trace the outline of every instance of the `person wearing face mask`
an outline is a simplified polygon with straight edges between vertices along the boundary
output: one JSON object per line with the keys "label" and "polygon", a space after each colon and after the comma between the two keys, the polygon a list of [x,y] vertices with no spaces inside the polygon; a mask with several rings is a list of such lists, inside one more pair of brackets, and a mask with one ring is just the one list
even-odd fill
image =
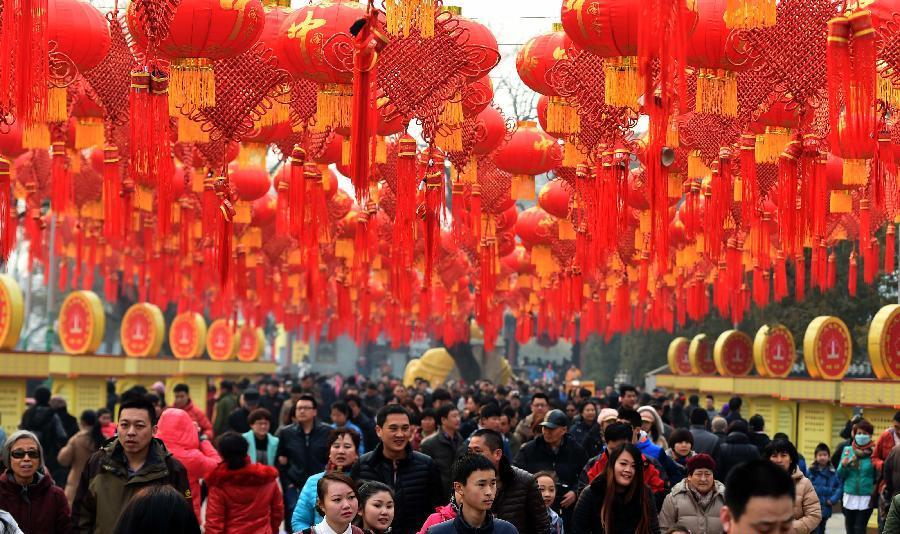
{"label": "person wearing face mask", "polygon": [[875,488],[876,473],[880,467],[872,457],[875,446],[872,440],[874,429],[873,425],[865,419],[861,419],[854,425],[852,433],[852,445],[844,449],[837,471],[838,477],[844,480],[842,506],[844,515],[847,534],[864,534],[870,517],[873,510],[871,500],[871,496]]}
{"label": "person wearing face mask", "polygon": [[634,445],[627,443],[612,451],[605,470],[584,489],[579,497],[573,513],[573,530],[579,534],[657,534],[659,530],[658,518],[650,488],[643,481],[643,464],[640,450]]}
{"label": "person wearing face mask", "polygon": [[291,522],[292,532],[298,532],[318,523],[322,520],[322,516],[318,514],[316,507],[317,485],[327,472],[349,472],[358,458],[358,451],[360,436],[354,430],[343,427],[332,430],[328,439],[329,455],[326,470],[309,477],[301,490],[297,504],[292,513]]}
{"label": "person wearing face mask", "polygon": [[43,459],[43,449],[36,435],[29,431],[18,431],[8,438],[3,448],[3,461],[9,467],[0,480],[0,508],[10,513],[24,534],[69,534],[71,527],[70,508],[64,492],[60,487],[53,485],[51,477],[46,474]]}
{"label": "person wearing face mask", "polygon": [[316,491],[317,495],[316,504],[317,512],[324,518],[319,523],[299,531],[302,534],[364,534],[360,528],[352,524],[359,511],[359,503],[354,481],[344,473],[336,472],[328,472],[318,481]]}
{"label": "person wearing face mask", "polygon": [[394,516],[394,494],[392,489],[388,486],[379,482],[370,481],[362,483],[357,491],[359,499],[359,508],[357,524],[366,534],[386,534],[390,532]]}
{"label": "person wearing face mask", "polygon": [[283,500],[278,484],[278,473],[275,468],[261,463],[252,463],[248,453],[248,441],[242,436],[233,432],[228,432],[219,438],[218,443],[223,462],[216,467],[206,480],[209,486],[209,495],[207,500],[205,534],[233,534],[244,533],[265,534],[277,534],[284,515]]}
{"label": "person wearing face mask", "polygon": [[822,518],[821,508],[818,497],[811,481],[803,475],[798,466],[799,455],[794,445],[789,441],[781,439],[776,439],[766,446],[762,456],[782,468],[790,475],[795,485],[795,494],[793,530],[794,534],[809,534],[817,528]]}

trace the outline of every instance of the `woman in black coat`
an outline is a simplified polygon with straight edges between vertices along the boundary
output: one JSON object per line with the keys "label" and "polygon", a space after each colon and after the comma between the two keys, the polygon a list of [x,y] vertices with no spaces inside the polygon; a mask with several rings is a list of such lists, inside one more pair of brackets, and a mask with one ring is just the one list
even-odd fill
{"label": "woman in black coat", "polygon": [[595,478],[590,485],[582,491],[573,513],[574,530],[576,534],[659,534],[658,515],[650,489],[643,481],[643,465],[641,453],[638,448],[629,443],[611,452],[610,458],[603,473]]}

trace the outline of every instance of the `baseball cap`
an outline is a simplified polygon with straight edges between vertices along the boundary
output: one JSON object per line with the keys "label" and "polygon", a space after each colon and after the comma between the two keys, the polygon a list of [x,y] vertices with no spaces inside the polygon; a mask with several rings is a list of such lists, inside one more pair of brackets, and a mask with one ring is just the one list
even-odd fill
{"label": "baseball cap", "polygon": [[569,422],[568,418],[564,412],[558,409],[554,409],[547,413],[544,420],[540,426],[552,429],[563,427],[568,427]]}

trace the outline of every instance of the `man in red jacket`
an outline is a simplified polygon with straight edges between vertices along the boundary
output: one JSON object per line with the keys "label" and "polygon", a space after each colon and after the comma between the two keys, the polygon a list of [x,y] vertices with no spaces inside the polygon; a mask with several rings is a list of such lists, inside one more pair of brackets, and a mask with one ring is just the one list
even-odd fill
{"label": "man in red jacket", "polygon": [[205,436],[208,440],[214,438],[212,426],[205,413],[194,405],[190,396],[190,391],[187,384],[179,383],[174,388],[174,407],[182,410],[188,413],[193,421],[196,422],[200,429],[201,436]]}

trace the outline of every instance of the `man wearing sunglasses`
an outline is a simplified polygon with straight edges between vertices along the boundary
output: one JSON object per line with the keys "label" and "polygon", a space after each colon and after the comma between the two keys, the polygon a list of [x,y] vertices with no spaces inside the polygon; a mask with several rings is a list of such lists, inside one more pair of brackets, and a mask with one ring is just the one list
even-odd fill
{"label": "man wearing sunglasses", "polygon": [[85,534],[111,534],[121,512],[134,494],[139,490],[149,486],[170,485],[187,499],[191,499],[186,468],[167,451],[162,441],[154,437],[157,429],[155,409],[149,401],[143,398],[137,398],[125,402],[120,406],[118,420],[117,439],[108,443],[90,458],[82,474],[73,506],[73,516],[74,532]]}

